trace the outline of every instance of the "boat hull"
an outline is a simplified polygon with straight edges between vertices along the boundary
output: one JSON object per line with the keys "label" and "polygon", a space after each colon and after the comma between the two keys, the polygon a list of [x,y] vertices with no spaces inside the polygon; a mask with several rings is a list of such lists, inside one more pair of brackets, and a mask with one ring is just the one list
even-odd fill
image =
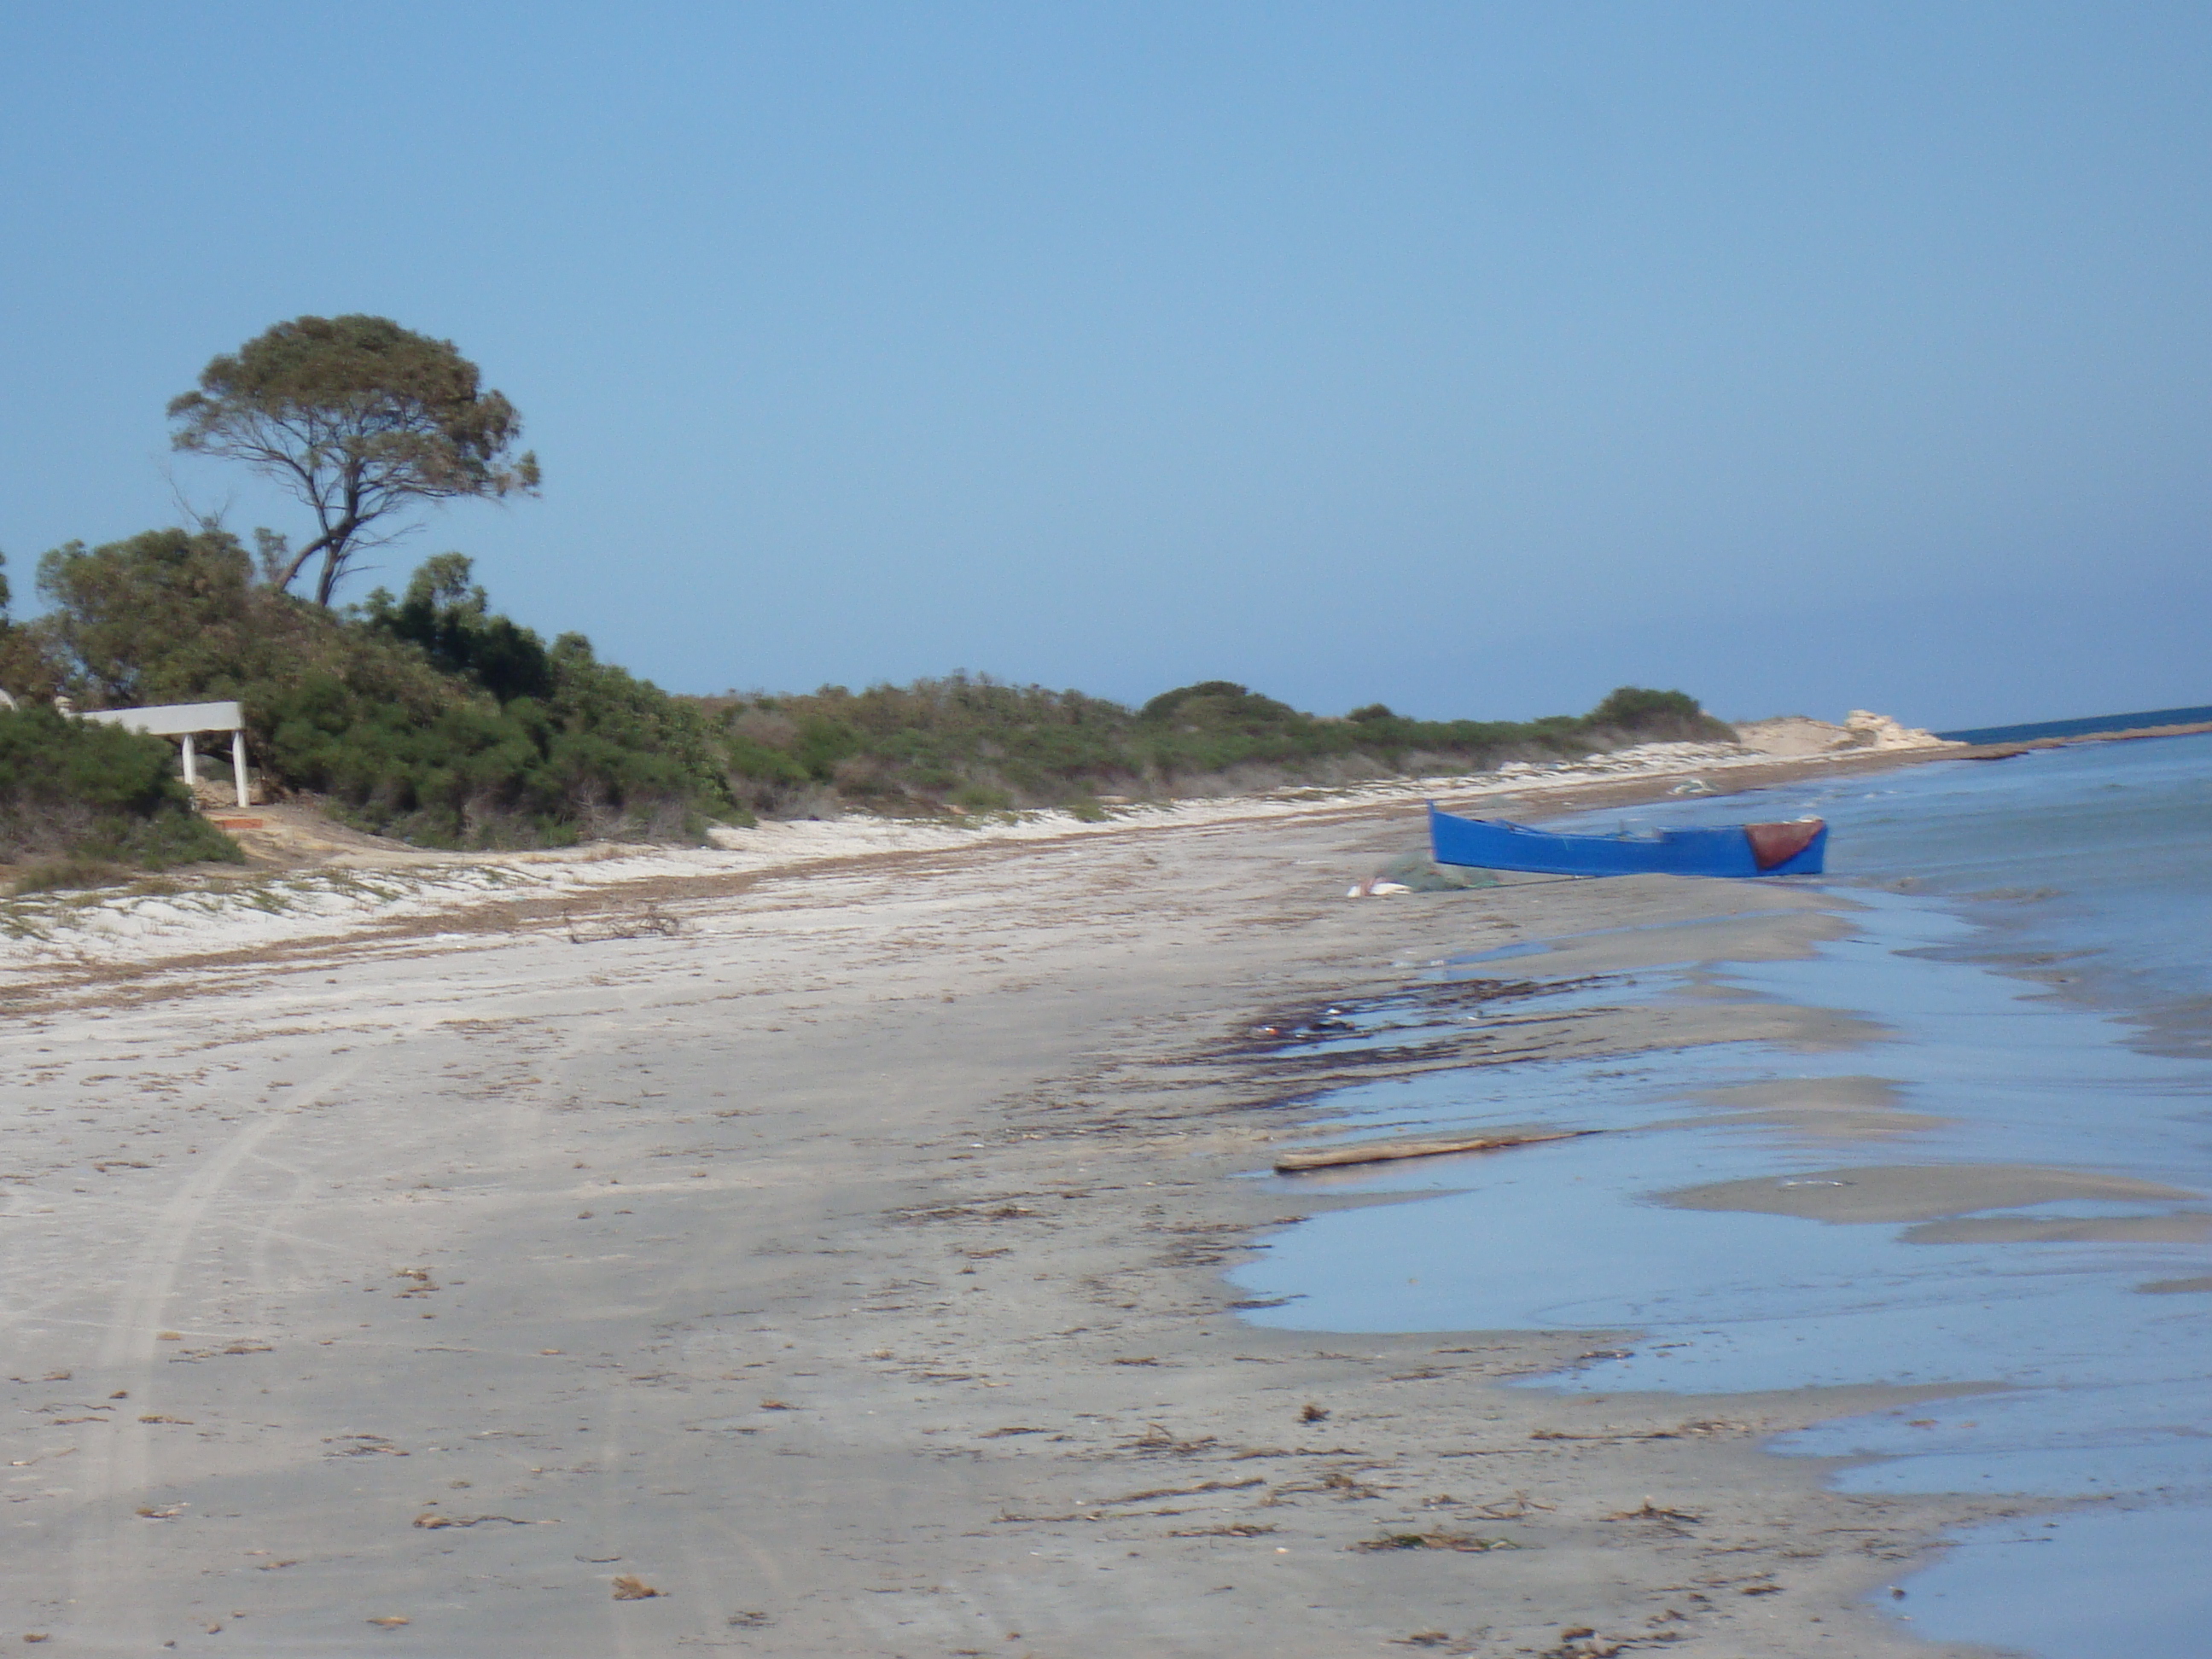
{"label": "boat hull", "polygon": [[1431,804],[1429,808],[1432,856],[1440,864],[1528,872],[1588,876],[1658,873],[1733,878],[1822,873],[1828,827],[1820,821],[1666,830],[1650,839],[1553,833],[1504,821],[1467,818],[1442,811]]}

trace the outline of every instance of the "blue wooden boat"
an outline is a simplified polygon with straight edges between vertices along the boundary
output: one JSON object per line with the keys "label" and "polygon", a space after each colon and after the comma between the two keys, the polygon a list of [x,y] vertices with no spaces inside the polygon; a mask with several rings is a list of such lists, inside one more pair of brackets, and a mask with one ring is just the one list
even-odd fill
{"label": "blue wooden boat", "polygon": [[1506,821],[1462,817],[1440,811],[1431,802],[1428,817],[1435,862],[1495,870],[1583,876],[1605,876],[1659,872],[1705,877],[1736,878],[1821,873],[1828,827],[1820,819],[1656,831],[1648,835],[1604,836],[1547,832]]}

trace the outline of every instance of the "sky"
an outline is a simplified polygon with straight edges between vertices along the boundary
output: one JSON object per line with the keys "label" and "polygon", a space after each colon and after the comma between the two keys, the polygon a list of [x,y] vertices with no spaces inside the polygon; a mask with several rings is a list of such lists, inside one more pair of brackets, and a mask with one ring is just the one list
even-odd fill
{"label": "sky", "polygon": [[371,312],[457,344],[520,410],[546,477],[541,499],[441,507],[341,595],[356,599],[447,548],[471,554],[496,605],[678,690],[799,690],[969,671],[1137,702],[1177,684],[1228,678],[1322,714],[1378,701],[1424,717],[1515,718],[1584,709],[1623,682],[1684,688],[1729,718],[1869,708],[1939,728],[2212,702],[2212,6],[2182,4],[1706,3],[813,3],[47,5],[0,0],[0,536],[22,614],[40,552],[210,514],[301,534],[305,510],[228,464],[172,453],[162,410],[213,356],[293,315]]}

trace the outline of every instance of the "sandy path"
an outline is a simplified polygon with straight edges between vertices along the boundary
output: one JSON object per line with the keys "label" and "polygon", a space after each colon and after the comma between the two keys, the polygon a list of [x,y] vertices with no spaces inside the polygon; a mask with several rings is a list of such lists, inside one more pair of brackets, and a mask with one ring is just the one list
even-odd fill
{"label": "sandy path", "polygon": [[[1613,1018],[1514,1001],[1443,1047],[1316,1064],[1248,1039],[1262,1013],[1404,983],[1424,961],[1528,935],[1675,923],[1715,956],[1789,950],[1843,925],[1799,890],[1637,879],[1347,904],[1345,885],[1416,835],[1402,816],[1336,811],[1255,825],[1179,827],[652,888],[653,932],[620,925],[645,898],[611,888],[584,927],[542,916],[295,945],[120,981],[92,975],[22,998],[0,1033],[6,1481],[0,1606],[58,1651],[659,1655],[694,1647],[779,1655],[1133,1654],[1607,1653],[1626,1641],[1710,1655],[1921,1652],[1851,1602],[1972,1505],[1826,1494],[1820,1464],[1759,1452],[1766,1434],[1909,1395],[1873,1389],[1747,1399],[1552,1396],[1495,1384],[1583,1352],[1591,1339],[1494,1333],[1326,1339],[1245,1326],[1220,1275],[1257,1228],[1340,1201],[1328,1184],[1240,1180],[1310,1115],[1289,1101],[1339,1074],[1757,1035],[1827,1044],[1852,1034],[1831,1015],[1717,1000]],[[1691,948],[1651,930],[1582,945],[1555,970],[1589,973]],[[1358,1551],[1358,1543],[1411,1532],[1510,1540],[1513,1549]],[[662,1593],[617,1601],[618,1574]]]}

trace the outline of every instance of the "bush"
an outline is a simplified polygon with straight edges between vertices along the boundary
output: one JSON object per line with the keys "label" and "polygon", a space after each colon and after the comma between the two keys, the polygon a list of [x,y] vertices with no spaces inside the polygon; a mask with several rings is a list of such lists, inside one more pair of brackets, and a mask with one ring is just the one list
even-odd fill
{"label": "bush", "polygon": [[1165,692],[1135,710],[1099,698],[960,674],[902,687],[880,685],[857,694],[835,685],[806,696],[698,699],[716,726],[733,793],[765,812],[796,812],[836,799],[880,811],[927,812],[1049,806],[1095,816],[1102,794],[1165,798],[1303,781],[1332,781],[1429,771],[1481,769],[1509,760],[1575,758],[1590,750],[1662,739],[1729,740],[1734,735],[1684,693],[1620,688],[1586,717],[1558,716],[1526,723],[1413,720],[1374,703],[1338,720],[1310,715],[1231,681],[1206,681]]}
{"label": "bush", "polygon": [[551,641],[492,611],[466,557],[448,552],[425,562],[398,599],[380,588],[355,613],[340,615],[257,582],[252,556],[226,532],[161,530],[94,549],[74,542],[44,556],[38,578],[52,613],[20,629],[0,619],[0,684],[33,692],[63,689],[93,707],[234,698],[244,704],[250,743],[269,784],[320,794],[354,823],[425,844],[451,847],[544,847],[594,836],[697,837],[708,819],[860,809],[919,813],[1050,806],[1096,816],[1105,795],[1158,799],[1554,759],[1655,739],[1729,738],[1686,693],[1620,687],[1589,714],[1518,723],[1413,720],[1376,702],[1339,720],[1314,716],[1230,681],[1208,680],[1165,692],[1136,710],[1101,698],[965,675],[791,696],[677,698],[598,658],[580,634]]}
{"label": "bush", "polygon": [[425,562],[398,600],[380,589],[359,615],[343,616],[254,582],[251,556],[231,535],[169,529],[92,550],[74,543],[45,556],[39,580],[54,610],[36,626],[62,680],[94,707],[235,698],[243,703],[251,745],[268,783],[326,796],[338,813],[362,827],[431,846],[519,847],[567,844],[588,835],[696,839],[707,817],[735,814],[713,736],[697,710],[595,657],[586,639],[568,634],[547,647],[535,633],[492,612],[465,557],[447,553]]}
{"label": "bush", "polygon": [[240,861],[237,845],[197,814],[174,769],[174,753],[166,742],[104,724],[70,720],[46,706],[0,711],[0,861],[16,863],[56,858],[90,875],[103,863],[157,869],[202,860]]}
{"label": "bush", "polygon": [[1621,687],[1610,693],[1585,719],[1585,724],[1595,731],[1634,736],[1638,741],[1734,741],[1735,730],[1706,714],[1695,698],[1678,690],[1659,690],[1634,687]]}

